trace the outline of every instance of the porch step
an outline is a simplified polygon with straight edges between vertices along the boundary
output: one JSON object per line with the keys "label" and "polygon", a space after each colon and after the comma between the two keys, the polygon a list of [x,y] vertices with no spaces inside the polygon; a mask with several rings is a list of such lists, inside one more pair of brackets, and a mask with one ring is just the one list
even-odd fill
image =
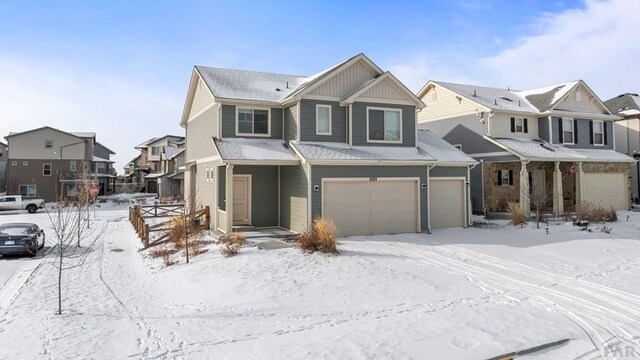
{"label": "porch step", "polygon": [[249,232],[256,231],[256,229],[254,226],[246,225],[241,225],[237,226],[233,226],[233,232]]}

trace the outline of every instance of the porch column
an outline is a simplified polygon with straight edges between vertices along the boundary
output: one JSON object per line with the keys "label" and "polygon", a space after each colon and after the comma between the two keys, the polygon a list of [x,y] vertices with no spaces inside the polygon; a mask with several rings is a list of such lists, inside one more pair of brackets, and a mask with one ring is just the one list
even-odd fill
{"label": "porch column", "polygon": [[576,208],[577,212],[582,210],[583,195],[583,185],[582,187],[583,179],[583,175],[582,162],[578,162],[577,170],[575,171],[576,177],[575,185],[576,189],[575,188],[576,197],[575,195],[576,201]]}
{"label": "porch column", "polygon": [[227,164],[226,167],[225,181],[226,185],[225,192],[225,204],[226,220],[226,224],[225,229],[227,234],[233,233],[233,172],[234,164]]}
{"label": "porch column", "polygon": [[564,212],[563,199],[562,176],[559,165],[560,164],[557,160],[555,163],[555,169],[553,175],[553,211],[556,215]]}
{"label": "porch column", "polygon": [[520,181],[520,203],[523,213],[528,216],[530,212],[530,198],[529,189],[528,172],[526,166],[527,162],[523,161],[521,162]]}

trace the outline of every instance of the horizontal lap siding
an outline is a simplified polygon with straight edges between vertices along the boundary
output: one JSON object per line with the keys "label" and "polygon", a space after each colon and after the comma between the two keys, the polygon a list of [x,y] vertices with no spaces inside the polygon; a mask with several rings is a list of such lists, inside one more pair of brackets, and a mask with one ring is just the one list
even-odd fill
{"label": "horizontal lap siding", "polygon": [[[236,134],[236,106],[232,105],[222,105],[222,137],[244,137],[244,136]],[[271,124],[271,134],[270,138],[275,139],[283,139],[283,108],[270,108]],[[246,106],[246,108],[251,108],[251,106]],[[251,139],[256,137],[250,136]]]}
{"label": "horizontal lap siding", "polygon": [[219,107],[218,105],[214,105],[199,115],[188,122],[186,128],[186,157],[187,161],[210,157],[216,155],[212,141],[212,137],[218,137],[218,127]]}
{"label": "horizontal lap siding", "polygon": [[280,220],[280,226],[295,231],[301,231],[307,227],[308,201],[307,203],[308,187],[307,176],[302,166],[280,166],[280,184],[281,188],[280,201],[280,209],[281,213]]}
{"label": "horizontal lap siding", "polygon": [[[416,106],[375,103],[354,102],[352,106],[352,125],[353,137],[352,142],[354,146],[402,146],[415,147],[416,115]],[[392,144],[368,143],[367,126],[367,107],[372,107],[398,109],[402,109],[402,144]]]}
{"label": "horizontal lap siding", "polygon": [[[198,209],[209,205],[211,217],[215,221],[216,208],[215,201],[216,192],[215,184],[215,173],[211,180],[207,181],[207,169],[215,169],[214,163],[201,163],[197,165],[196,172],[195,195],[195,208]],[[213,229],[215,224],[211,225]]]}
{"label": "horizontal lap siding", "polygon": [[[311,171],[312,179],[312,186],[319,185],[320,191],[316,192],[312,192],[312,217],[321,216],[322,212],[322,178],[349,178],[390,177],[398,178],[405,177],[420,177],[420,184],[427,184],[427,170],[426,166],[422,167],[414,166],[313,166]],[[427,230],[428,221],[427,204],[427,190],[420,187],[420,207],[421,227],[423,231]]]}
{"label": "horizontal lap siding", "polygon": [[[346,111],[347,107],[340,106],[338,102],[315,100],[309,100],[305,99],[300,102],[301,132],[301,141],[317,141],[340,142],[347,142],[346,135]],[[316,135],[316,109],[317,105],[331,105],[331,135]]]}
{"label": "horizontal lap siding", "polygon": [[251,175],[251,213],[252,225],[256,227],[265,227],[278,226],[278,166],[234,166],[234,174],[247,174]]}

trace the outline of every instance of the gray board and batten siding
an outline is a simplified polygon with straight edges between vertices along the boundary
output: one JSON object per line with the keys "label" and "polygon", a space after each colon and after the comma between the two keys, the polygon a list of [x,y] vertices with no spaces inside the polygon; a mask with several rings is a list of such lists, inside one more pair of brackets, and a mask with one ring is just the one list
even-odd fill
{"label": "gray board and batten siding", "polygon": [[299,104],[296,104],[291,106],[284,109],[283,127],[283,131],[284,141],[297,140],[297,130],[298,132],[297,126],[298,108]]}
{"label": "gray board and batten siding", "polygon": [[612,121],[605,120],[603,121],[605,137],[605,145],[596,145],[592,144],[591,135],[591,120],[587,119],[580,119],[578,118],[574,119],[574,126],[577,131],[577,143],[573,144],[563,144],[560,137],[560,117],[552,117],[551,126],[552,124],[553,144],[562,144],[569,148],[600,149],[613,149],[613,138],[614,134]]}
{"label": "gray board and batten siding", "polygon": [[[348,107],[344,106],[340,106],[338,102],[332,101],[313,100],[303,99],[300,103],[300,116],[302,120],[300,132],[301,141],[325,142],[348,142],[347,135],[347,123],[346,119]],[[317,113],[317,105],[331,105],[331,135],[316,135]]]}
{"label": "gray board and batten siding", "polygon": [[311,170],[312,186],[318,185],[321,190],[312,192],[312,218],[322,215],[322,178],[365,178],[378,177],[376,178],[389,177],[395,178],[408,177],[419,178],[420,186],[420,207],[421,231],[428,231],[427,192],[427,188],[422,188],[421,184],[427,184],[427,171],[426,166],[342,166],[314,165]]}
{"label": "gray board and batten siding", "polygon": [[[415,147],[416,127],[416,107],[412,105],[403,105],[359,102],[352,103],[352,114],[353,118],[351,123],[353,133],[352,138],[352,145],[357,146],[398,146]],[[398,109],[402,109],[402,143],[383,143],[367,142],[368,137],[367,130],[367,107]]]}
{"label": "gray board and batten siding", "polygon": [[[241,137],[245,136],[236,134],[236,105],[222,105],[222,138]],[[269,138],[276,139],[283,139],[283,108],[270,108],[270,134]],[[251,138],[255,138],[260,136],[246,136]],[[245,107],[251,109],[253,106],[247,106]]]}

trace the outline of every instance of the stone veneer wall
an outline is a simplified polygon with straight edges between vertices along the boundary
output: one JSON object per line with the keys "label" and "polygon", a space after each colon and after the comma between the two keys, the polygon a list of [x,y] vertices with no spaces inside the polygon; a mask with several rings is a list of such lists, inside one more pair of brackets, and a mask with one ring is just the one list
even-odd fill
{"label": "stone veneer wall", "polygon": [[[498,163],[483,163],[483,171],[484,175],[483,179],[484,195],[484,205],[489,212],[499,212],[506,211],[506,206],[507,202],[515,201],[519,201],[520,174],[521,166],[521,162],[500,162]],[[500,170],[513,170],[513,185],[498,185],[498,177],[497,172]]]}

